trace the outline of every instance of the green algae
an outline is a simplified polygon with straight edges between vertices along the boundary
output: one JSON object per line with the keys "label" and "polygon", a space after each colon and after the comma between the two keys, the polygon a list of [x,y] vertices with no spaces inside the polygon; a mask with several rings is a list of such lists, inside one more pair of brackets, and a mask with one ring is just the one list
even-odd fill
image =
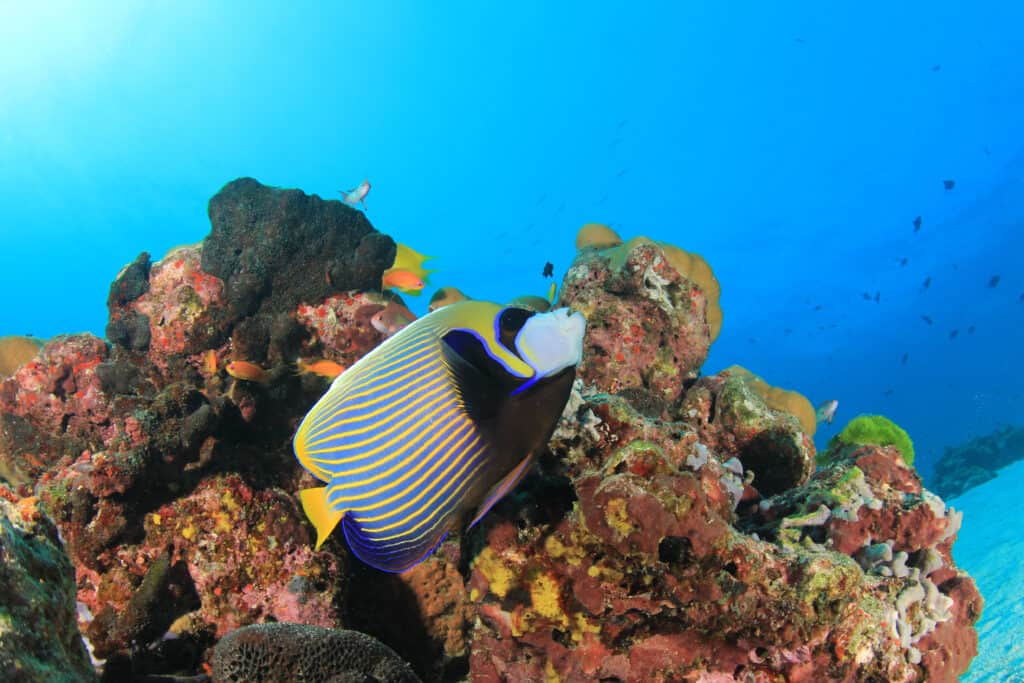
{"label": "green algae", "polygon": [[892,446],[898,449],[908,467],[913,465],[915,456],[913,444],[907,432],[886,417],[879,415],[870,415],[864,414],[852,419],[842,431],[831,439],[827,451],[819,455],[818,462],[822,465],[827,465],[835,451],[843,445],[865,445]]}

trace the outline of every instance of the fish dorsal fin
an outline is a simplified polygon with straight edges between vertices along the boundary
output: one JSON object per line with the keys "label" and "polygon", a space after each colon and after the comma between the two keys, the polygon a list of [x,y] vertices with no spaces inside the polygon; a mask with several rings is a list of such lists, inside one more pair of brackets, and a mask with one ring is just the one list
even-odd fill
{"label": "fish dorsal fin", "polygon": [[326,486],[299,491],[299,496],[303,509],[309,519],[317,531],[317,541],[314,549],[318,550],[342,518],[344,513],[329,509],[326,498]]}
{"label": "fish dorsal fin", "polygon": [[519,483],[528,471],[533,461],[533,453],[525,457],[519,464],[489,490],[484,500],[479,507],[474,517],[468,526],[472,527],[480,521],[493,506]]}

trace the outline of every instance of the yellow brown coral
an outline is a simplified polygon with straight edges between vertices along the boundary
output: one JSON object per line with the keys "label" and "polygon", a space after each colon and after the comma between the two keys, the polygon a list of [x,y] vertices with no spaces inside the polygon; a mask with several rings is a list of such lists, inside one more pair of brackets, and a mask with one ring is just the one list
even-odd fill
{"label": "yellow brown coral", "polygon": [[29,362],[37,355],[43,344],[42,340],[25,336],[6,336],[0,338],[0,380],[11,376],[22,366]]}
{"label": "yellow brown coral", "polygon": [[761,378],[745,368],[737,365],[733,365],[722,372],[734,376],[742,377],[755,392],[763,398],[768,407],[774,410],[790,414],[797,418],[804,432],[809,436],[813,436],[816,430],[817,422],[814,407],[808,399],[798,392],[771,386]]}
{"label": "yellow brown coral", "polygon": [[721,289],[718,281],[706,260],[698,254],[686,251],[676,246],[665,243],[659,243],[668,261],[676,271],[688,279],[696,283],[704,293],[707,300],[706,317],[712,343],[717,337],[722,326],[723,315],[719,300]]}
{"label": "yellow brown coral", "polygon": [[577,235],[575,244],[577,249],[589,248],[604,249],[621,245],[623,241],[619,235],[606,225],[598,223],[587,223],[581,227]]}

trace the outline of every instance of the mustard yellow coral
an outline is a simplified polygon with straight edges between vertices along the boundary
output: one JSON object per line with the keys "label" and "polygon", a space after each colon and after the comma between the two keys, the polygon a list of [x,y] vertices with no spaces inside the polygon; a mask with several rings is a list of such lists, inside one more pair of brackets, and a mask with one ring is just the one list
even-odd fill
{"label": "mustard yellow coral", "polygon": [[0,337],[0,380],[10,377],[21,367],[33,359],[38,353],[43,344],[42,340],[33,337],[19,336]]}
{"label": "mustard yellow coral", "polygon": [[598,223],[587,223],[581,227],[577,235],[575,244],[577,249],[589,248],[604,249],[620,245],[624,242],[618,234],[606,225]]}
{"label": "mustard yellow coral", "polygon": [[789,413],[797,418],[804,432],[811,436],[815,434],[817,423],[815,411],[813,406],[808,399],[798,392],[771,386],[761,378],[743,367],[734,365],[722,372],[741,377],[746,381],[753,391],[759,395],[772,410]]}
{"label": "mustard yellow coral", "polygon": [[721,289],[718,281],[706,260],[698,254],[686,251],[676,246],[665,243],[659,243],[668,261],[677,272],[698,285],[705,295],[707,301],[706,310],[706,318],[709,329],[711,342],[715,341],[720,331],[723,319],[723,315],[720,303],[720,297]]}
{"label": "mustard yellow coral", "polygon": [[504,598],[517,581],[516,575],[491,548],[487,547],[482,550],[472,564],[474,568],[479,568],[481,572],[488,581],[490,591],[500,598]]}

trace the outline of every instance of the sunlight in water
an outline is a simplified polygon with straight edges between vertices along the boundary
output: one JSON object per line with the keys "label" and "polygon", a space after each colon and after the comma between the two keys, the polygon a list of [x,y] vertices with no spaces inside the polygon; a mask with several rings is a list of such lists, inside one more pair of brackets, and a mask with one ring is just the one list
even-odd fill
{"label": "sunlight in water", "polygon": [[10,100],[18,95],[30,95],[38,90],[45,89],[66,78],[79,79],[105,64],[115,53],[127,28],[143,9],[143,3],[92,3],[63,0],[40,2],[17,0],[0,0],[0,81],[4,94],[0,106],[13,104]]}

